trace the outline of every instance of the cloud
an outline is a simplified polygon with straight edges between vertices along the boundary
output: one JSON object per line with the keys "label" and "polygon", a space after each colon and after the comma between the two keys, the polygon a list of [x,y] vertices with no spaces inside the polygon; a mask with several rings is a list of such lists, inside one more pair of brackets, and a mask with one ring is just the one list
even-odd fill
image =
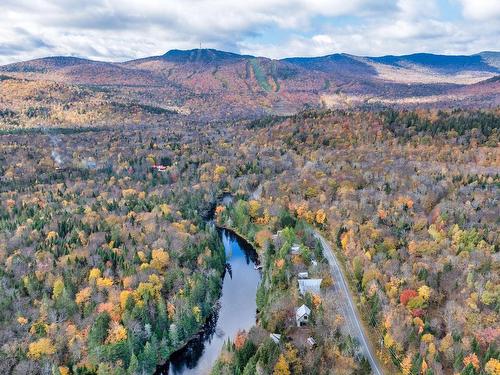
{"label": "cloud", "polygon": [[[457,14],[463,13],[463,19],[445,20],[446,11],[438,0],[255,0],[248,2],[229,0],[43,0],[1,0],[0,13],[4,16],[0,28],[0,64],[50,55],[71,55],[103,60],[125,60],[162,53],[173,48],[196,48],[200,42],[207,47],[274,57],[327,54],[337,52],[377,55],[390,53],[429,52],[467,53],[484,49],[499,49],[499,2],[495,0],[449,0],[448,4],[458,9]],[[486,26],[475,21],[485,17],[489,20]]]}
{"label": "cloud", "polygon": [[500,1],[496,0],[460,0],[461,5],[462,3],[464,17],[475,20],[494,20],[499,21],[500,15]]}

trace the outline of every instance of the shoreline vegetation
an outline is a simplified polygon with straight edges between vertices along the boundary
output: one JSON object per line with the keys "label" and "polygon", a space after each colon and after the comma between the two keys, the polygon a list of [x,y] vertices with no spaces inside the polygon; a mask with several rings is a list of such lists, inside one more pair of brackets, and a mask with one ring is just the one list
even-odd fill
{"label": "shoreline vegetation", "polygon": [[[289,317],[284,320],[283,325],[276,331],[271,329],[265,317],[270,306],[263,300],[276,293],[290,293],[290,297],[298,301],[297,306],[303,301],[316,311],[313,319],[319,319],[322,314],[331,314],[332,311],[324,310],[321,301],[325,292],[308,293],[300,298],[296,293],[296,277],[289,275],[282,280],[282,285],[278,286],[268,281],[274,277],[275,266],[283,268],[291,266],[286,259],[290,257],[289,252],[295,240],[300,241],[301,237],[296,234],[296,230],[289,227],[284,227],[278,230],[278,234],[274,236],[272,242],[270,232],[260,245],[249,239],[249,233],[257,234],[250,229],[246,234],[238,224],[233,224],[230,228],[239,235],[255,245],[262,257],[263,278],[257,294],[258,306],[256,325],[248,332],[241,331],[232,341],[228,340],[218,361],[212,371],[212,375],[229,374],[252,374],[261,372],[270,373],[302,373],[308,373],[322,370],[316,360],[312,368],[302,362],[315,351],[313,346],[308,346],[308,342],[315,342],[313,335],[315,320],[311,320],[310,326],[297,328],[295,320]],[[311,247],[316,246],[314,255],[310,254],[308,249],[303,244],[301,254],[292,255],[295,271],[302,270],[300,258],[305,251],[310,263],[326,262],[313,239],[309,237]],[[234,208],[218,206],[216,220],[219,226],[228,228],[228,222],[233,223],[234,215]],[[359,369],[354,373],[360,374],[369,373],[370,366],[365,360],[361,360]],[[273,258],[275,241],[286,241],[278,252],[283,258]],[[328,272],[322,272],[327,276],[322,283],[322,289],[329,289],[331,285],[331,278]],[[307,223],[296,221],[299,230],[305,233],[309,232]],[[276,334],[281,337],[277,343],[272,340],[269,334]],[[248,205],[247,201],[240,200],[234,204],[237,206]],[[282,232],[286,232],[285,236],[291,236],[286,240],[280,237]],[[285,221],[292,218],[288,216]],[[265,228],[266,224],[260,227]],[[321,358],[321,353],[317,359]]]}
{"label": "shoreline vegetation", "polygon": [[[207,325],[212,323],[209,321],[213,318],[213,314],[215,314],[220,307],[217,302],[220,300],[225,272],[228,272],[226,268],[221,277],[221,284],[217,301],[213,306],[212,311],[206,318],[205,321],[198,331],[195,333],[174,351],[169,356],[175,356],[175,354],[181,352],[187,348],[192,342],[199,339],[199,336],[203,334],[207,329]],[[245,237],[238,233],[235,229],[226,226],[214,225],[217,231],[221,230],[225,230],[231,233],[235,236],[240,240],[246,243],[246,245],[252,248],[255,252],[258,258],[258,253],[255,245],[250,242]],[[163,364],[157,366],[156,372],[161,371],[165,371],[168,367],[169,359]]]}

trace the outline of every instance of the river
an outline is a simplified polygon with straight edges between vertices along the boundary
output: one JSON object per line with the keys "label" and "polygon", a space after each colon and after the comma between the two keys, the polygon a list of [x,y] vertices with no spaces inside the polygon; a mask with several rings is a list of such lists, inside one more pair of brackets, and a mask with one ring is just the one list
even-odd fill
{"label": "river", "polygon": [[226,254],[227,262],[230,266],[224,277],[218,312],[213,314],[206,323],[202,332],[182,349],[172,354],[169,362],[157,370],[156,375],[200,375],[209,374],[219,355],[224,342],[229,338],[233,340],[238,330],[248,330],[255,324],[256,312],[255,296],[261,276],[259,271],[254,268],[257,257],[254,249],[243,240],[228,230],[219,230]]}

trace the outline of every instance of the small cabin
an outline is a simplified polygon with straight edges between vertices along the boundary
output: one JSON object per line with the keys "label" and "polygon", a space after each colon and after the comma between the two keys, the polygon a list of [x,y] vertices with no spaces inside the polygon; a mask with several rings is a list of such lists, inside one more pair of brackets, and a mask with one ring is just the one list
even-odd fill
{"label": "small cabin", "polygon": [[320,292],[320,288],[322,280],[323,279],[299,279],[298,281],[300,294],[305,295],[306,293],[319,294]]}
{"label": "small cabin", "polygon": [[307,279],[309,277],[308,272],[299,272],[298,274],[298,278],[301,279]]}
{"label": "small cabin", "polygon": [[300,255],[300,245],[295,243],[294,243],[291,248],[291,254],[294,255]]}
{"label": "small cabin", "polygon": [[281,335],[276,333],[270,333],[270,337],[271,339],[275,344],[279,344],[281,340]]}
{"label": "small cabin", "polygon": [[296,322],[298,327],[300,327],[304,326],[308,324],[311,311],[306,305],[303,305],[296,309]]}
{"label": "small cabin", "polygon": [[160,172],[163,172],[167,170],[167,167],[163,165],[153,165],[152,168]]}
{"label": "small cabin", "polygon": [[306,342],[310,349],[311,348],[312,348],[316,346],[316,342],[314,338],[312,337],[308,337],[306,341]]}

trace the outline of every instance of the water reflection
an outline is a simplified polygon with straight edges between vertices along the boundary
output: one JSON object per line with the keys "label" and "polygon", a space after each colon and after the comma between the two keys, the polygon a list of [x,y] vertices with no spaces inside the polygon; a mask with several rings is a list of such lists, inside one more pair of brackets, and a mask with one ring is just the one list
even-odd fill
{"label": "water reflection", "polygon": [[212,367],[216,360],[225,341],[229,338],[234,339],[237,331],[243,329],[247,330],[255,324],[256,305],[255,297],[261,274],[253,268],[257,258],[254,250],[247,244],[229,231],[220,230],[219,234],[222,238],[230,271],[225,273],[221,297],[217,311],[208,320],[204,327],[203,331],[184,348],[171,356],[170,362],[158,369],[157,374],[180,375],[209,374]]}

